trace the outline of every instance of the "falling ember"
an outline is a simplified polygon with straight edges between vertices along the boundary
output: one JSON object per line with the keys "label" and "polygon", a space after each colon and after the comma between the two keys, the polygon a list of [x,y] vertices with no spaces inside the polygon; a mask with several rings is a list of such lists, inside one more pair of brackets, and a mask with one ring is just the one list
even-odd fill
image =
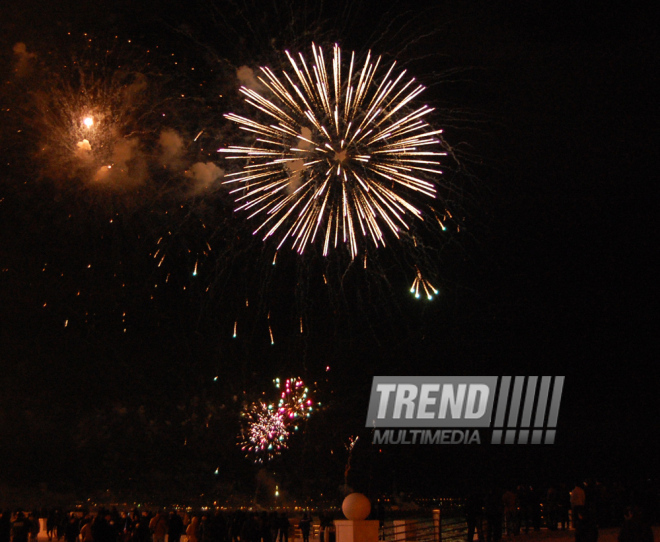
{"label": "falling ember", "polygon": [[447,228],[446,227],[440,218],[436,216],[436,219],[438,223],[442,229],[442,231],[446,231]]}
{"label": "falling ember", "polygon": [[429,301],[433,299],[433,295],[438,295],[438,290],[434,288],[432,284],[422,276],[421,272],[418,267],[416,270],[417,275],[414,280],[412,285],[410,291],[418,300],[421,296],[422,289],[426,296]]}
{"label": "falling ember", "polygon": [[194,268],[194,270],[192,274],[193,276],[197,276],[198,261],[196,261]]}
{"label": "falling ember", "polygon": [[237,336],[237,321],[235,321],[234,326],[233,334],[233,338],[236,338]]}
{"label": "falling ember", "polygon": [[269,333],[270,337],[271,345],[274,345],[274,339],[272,329],[270,325],[269,326]]}
{"label": "falling ember", "polygon": [[414,101],[425,88],[413,79],[404,79],[405,71],[395,74],[395,61],[383,75],[379,70],[382,58],[373,59],[369,51],[362,67],[356,64],[355,53],[351,53],[348,67],[342,63],[341,49],[335,44],[330,67],[322,48],[313,44],[311,67],[300,52],[296,57],[286,52],[290,66],[281,79],[269,67],[263,67],[259,80],[266,90],[263,94],[245,87],[240,89],[247,103],[269,117],[265,123],[231,113],[224,116],[258,138],[253,146],[231,146],[219,149],[228,159],[249,160],[240,172],[227,174],[225,184],[238,186],[230,191],[236,195],[237,211],[250,211],[249,217],[261,220],[254,233],[260,233],[265,240],[273,236],[279,249],[288,241],[299,254],[318,239],[323,245],[324,256],[341,244],[346,246],[352,258],[365,251],[368,244],[383,248],[388,234],[400,239],[402,230],[408,230],[411,219],[424,220],[423,206],[436,197],[436,178],[440,175],[439,158],[447,153],[438,151],[442,130],[433,130],[423,118],[434,110],[427,105],[413,107]]}

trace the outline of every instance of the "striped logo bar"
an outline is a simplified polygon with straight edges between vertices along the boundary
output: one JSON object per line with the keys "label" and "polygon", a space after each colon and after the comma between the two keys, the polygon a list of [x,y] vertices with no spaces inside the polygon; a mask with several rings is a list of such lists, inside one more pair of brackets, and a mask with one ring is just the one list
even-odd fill
{"label": "striped logo bar", "polygon": [[556,429],[564,381],[565,376],[527,376],[502,376],[496,400],[494,427],[491,444],[554,444]]}

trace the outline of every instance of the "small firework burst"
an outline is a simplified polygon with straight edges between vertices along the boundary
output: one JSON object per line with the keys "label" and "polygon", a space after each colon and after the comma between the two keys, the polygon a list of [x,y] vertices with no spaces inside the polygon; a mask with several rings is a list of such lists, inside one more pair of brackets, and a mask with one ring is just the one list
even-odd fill
{"label": "small firework burst", "polygon": [[297,430],[299,422],[310,417],[314,404],[309,395],[309,391],[300,378],[289,378],[282,383],[277,377],[274,381],[276,388],[282,388],[278,404],[261,402],[253,403],[245,408],[242,414],[244,425],[239,438],[241,449],[254,458],[255,462],[261,463],[271,460],[283,450],[287,448],[287,441],[291,431]]}
{"label": "small firework burst", "polygon": [[243,414],[247,424],[242,434],[241,450],[254,455],[257,462],[263,462],[271,459],[287,446],[287,440],[289,433],[285,419],[277,409],[263,403],[257,403],[251,405]]}
{"label": "small firework burst", "polygon": [[[290,420],[294,421],[301,418],[309,418],[313,409],[313,401],[309,396],[309,390],[300,378],[289,378],[284,382],[277,409],[282,415]],[[280,388],[280,380],[278,377],[275,382],[276,387]]]}
{"label": "small firework burst", "polygon": [[38,161],[46,177],[68,181],[77,178],[90,184],[113,188],[125,188],[140,185],[146,179],[148,158],[139,136],[157,130],[158,118],[152,104],[156,93],[152,79],[146,75],[149,59],[124,50],[119,44],[109,43],[104,47],[87,37],[80,51],[74,40],[69,46],[77,48],[68,55],[66,51],[52,56],[49,65],[40,66],[42,83],[30,94],[32,98],[27,106],[33,115],[32,127],[39,144]]}

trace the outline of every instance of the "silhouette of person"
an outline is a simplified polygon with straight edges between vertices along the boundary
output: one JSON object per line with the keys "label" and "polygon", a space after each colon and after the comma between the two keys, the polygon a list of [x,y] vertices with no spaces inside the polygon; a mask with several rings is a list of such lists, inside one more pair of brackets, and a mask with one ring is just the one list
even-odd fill
{"label": "silhouette of person", "polygon": [[475,528],[477,532],[479,542],[484,542],[482,525],[483,519],[483,500],[480,494],[474,493],[469,496],[466,502],[467,535],[467,542],[472,542],[474,537]]}
{"label": "silhouette of person", "polygon": [[304,512],[303,517],[299,523],[298,527],[300,528],[303,540],[303,542],[309,542],[309,538],[311,526],[311,521],[306,513]]}

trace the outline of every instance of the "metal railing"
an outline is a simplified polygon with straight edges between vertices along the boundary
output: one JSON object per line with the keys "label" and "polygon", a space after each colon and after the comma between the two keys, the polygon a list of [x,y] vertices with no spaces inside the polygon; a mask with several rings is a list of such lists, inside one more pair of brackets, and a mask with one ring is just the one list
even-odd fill
{"label": "metal railing", "polygon": [[420,518],[400,520],[396,520],[392,522],[386,522],[379,532],[379,539],[388,542],[455,542],[459,540],[465,540],[467,533],[467,525],[465,520],[461,518],[453,518],[443,519],[439,526],[439,516],[435,516],[431,518]]}
{"label": "metal railing", "polygon": [[441,534],[442,538],[442,542],[449,542],[459,540],[465,540],[467,536],[467,522],[461,518],[450,518],[442,521],[442,529]]}

